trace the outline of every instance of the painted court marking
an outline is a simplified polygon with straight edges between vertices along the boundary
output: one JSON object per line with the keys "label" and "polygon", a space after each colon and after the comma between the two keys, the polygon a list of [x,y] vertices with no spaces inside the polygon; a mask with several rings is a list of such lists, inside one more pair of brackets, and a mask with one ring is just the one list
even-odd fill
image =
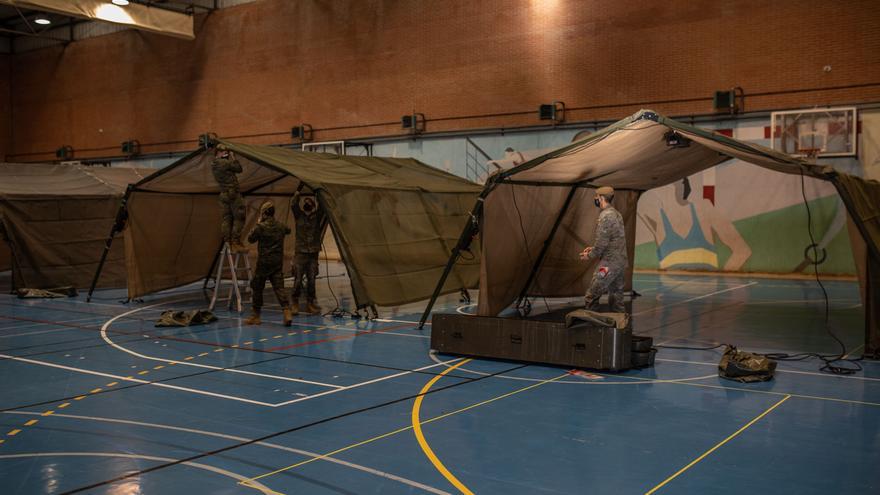
{"label": "painted court marking", "polygon": [[787,395],[758,416],[753,419],[748,423],[732,434],[692,461],[684,467],[662,482],[644,494],[651,495],[702,460],[719,448],[724,445],[750,427],[762,418],[774,410],[791,397],[791,395]]}
{"label": "painted court marking", "polygon": [[220,367],[195,363],[164,358],[160,358],[149,356],[132,351],[112,341],[108,336],[107,331],[112,324],[118,319],[135,313],[153,306],[146,306],[141,308],[136,308],[113,317],[103,324],[100,331],[102,339],[113,347],[121,351],[144,359],[168,363],[172,362],[176,364],[208,369],[220,370],[227,372],[242,374],[280,380],[303,383],[330,388],[343,388],[339,385],[331,384],[275,375],[266,374],[237,369],[225,369]]}
{"label": "painted court marking", "polygon": [[[321,460],[361,471],[383,478],[392,480],[431,493],[439,495],[451,495],[450,493],[424,484],[383,471],[350,462],[333,457],[323,456],[313,452],[289,447],[268,442],[256,442],[255,444],[263,447],[290,452],[296,454],[314,458],[321,457]],[[110,418],[62,414],[55,414],[54,417],[71,419],[131,425],[152,428],[183,432],[243,442],[251,440],[244,437],[208,431],[162,424]],[[27,415],[38,415],[41,413],[24,411],[5,411],[4,414]]]}
{"label": "painted court marking", "polygon": [[[164,462],[174,462],[176,459],[155,456],[107,452],[42,452],[38,453],[31,453],[9,454],[0,455],[0,459],[32,458],[37,457],[107,457],[137,459]],[[184,462],[181,464],[191,467],[215,473],[241,481],[248,479],[239,474],[217,467],[195,462]],[[257,483],[252,487],[266,494],[277,494],[273,491],[261,484]]]}

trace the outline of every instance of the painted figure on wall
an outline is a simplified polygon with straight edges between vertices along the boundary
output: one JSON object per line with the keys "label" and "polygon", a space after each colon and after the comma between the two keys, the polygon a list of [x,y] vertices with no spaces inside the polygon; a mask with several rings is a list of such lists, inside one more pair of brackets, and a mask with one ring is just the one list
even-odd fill
{"label": "painted figure on wall", "polygon": [[[660,269],[708,270],[739,271],[752,254],[751,249],[729,219],[715,208],[712,202],[705,198],[693,199],[690,180],[686,178],[674,184],[674,201],[659,201],[659,208],[641,208],[638,216],[654,237]],[[722,268],[714,240],[715,236],[731,250],[731,254]]]}

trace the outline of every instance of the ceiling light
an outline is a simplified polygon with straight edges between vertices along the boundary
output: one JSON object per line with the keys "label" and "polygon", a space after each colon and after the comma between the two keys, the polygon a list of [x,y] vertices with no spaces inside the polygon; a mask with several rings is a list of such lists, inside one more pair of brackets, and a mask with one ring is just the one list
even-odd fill
{"label": "ceiling light", "polygon": [[51,24],[51,20],[46,16],[41,14],[35,17],[34,21],[36,24],[43,25],[47,25]]}
{"label": "ceiling light", "polygon": [[111,3],[118,6],[126,6],[130,4],[129,0],[111,0]]}

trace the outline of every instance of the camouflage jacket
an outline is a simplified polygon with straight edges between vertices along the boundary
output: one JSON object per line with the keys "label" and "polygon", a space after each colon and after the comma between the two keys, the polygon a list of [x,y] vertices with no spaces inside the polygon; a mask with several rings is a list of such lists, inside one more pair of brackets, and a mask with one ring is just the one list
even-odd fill
{"label": "camouflage jacket", "polygon": [[236,174],[241,173],[243,169],[238,161],[234,159],[222,158],[215,158],[212,163],[212,169],[213,175],[222,192],[233,190],[237,192],[239,189],[238,179]]}
{"label": "camouflage jacket", "polygon": [[622,216],[612,205],[600,212],[595,232],[593,244],[594,248],[589,255],[590,258],[599,259],[603,264],[617,266],[627,266],[627,249],[625,235],[625,226]]}
{"label": "camouflage jacket", "polygon": [[268,272],[272,272],[283,268],[284,245],[284,237],[291,233],[291,229],[284,224],[273,218],[269,218],[260,223],[259,222],[247,238],[250,243],[258,243],[258,248],[257,271]]}
{"label": "camouflage jacket", "polygon": [[292,210],[296,224],[296,236],[295,249],[296,253],[319,253],[322,249],[322,237],[327,220],[323,209],[318,205],[313,213],[307,214],[300,207],[296,197],[292,203]]}

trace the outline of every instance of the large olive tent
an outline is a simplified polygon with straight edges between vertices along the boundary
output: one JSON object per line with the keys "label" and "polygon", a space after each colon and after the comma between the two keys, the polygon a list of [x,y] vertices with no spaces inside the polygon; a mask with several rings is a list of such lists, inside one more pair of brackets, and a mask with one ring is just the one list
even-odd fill
{"label": "large olive tent", "polygon": [[[328,212],[329,224],[350,277],[355,300],[359,308],[371,305],[389,306],[425,299],[430,295],[481,186],[412,159],[351,156],[297,151],[273,146],[249,145],[219,140],[233,151],[243,168],[238,182],[248,205],[248,227],[254,222],[260,202],[273,198],[282,220],[292,226],[289,203],[302,182],[317,193],[319,202]],[[135,297],[204,279],[208,275],[221,245],[218,188],[211,171],[213,149],[199,150],[134,185],[127,196],[128,223],[125,238],[129,297]],[[479,275],[478,253],[472,261],[462,261],[453,272],[449,290],[476,286]]]}
{"label": "large olive tent", "polygon": [[[74,165],[24,164],[2,163],[0,167],[0,235],[7,240],[0,251],[9,250],[8,261],[13,273],[13,282],[16,287],[47,288],[69,285],[86,288],[91,281],[99,262],[108,233],[113,225],[120,201],[129,183],[137,182],[149,173],[146,169],[93,167]],[[108,254],[103,282],[106,287],[122,287],[125,283],[124,254],[122,248],[115,248]],[[0,270],[4,269],[2,252],[0,252]]]}
{"label": "large olive tent", "polygon": [[[571,144],[492,176],[487,183],[475,208],[475,221],[468,224],[457,247],[468,247],[475,233],[479,232],[482,251],[478,315],[495,317],[512,303],[528,296],[571,297],[583,295],[594,265],[581,262],[576,255],[585,245],[589,245],[598,213],[591,201],[596,185],[612,185],[618,190],[613,202],[626,222],[630,264],[633,258],[636,209],[640,194],[647,190],[669,184],[733,158],[784,173],[799,174],[832,182],[847,208],[850,238],[859,278],[866,321],[866,355],[880,355],[880,185],[768,149],[675,121],[648,110],[642,111]],[[449,267],[457,261],[457,249],[450,258]],[[448,279],[441,277],[439,285],[448,288]],[[433,299],[422,317],[424,322],[430,311]],[[631,265],[626,284],[631,287]]]}

